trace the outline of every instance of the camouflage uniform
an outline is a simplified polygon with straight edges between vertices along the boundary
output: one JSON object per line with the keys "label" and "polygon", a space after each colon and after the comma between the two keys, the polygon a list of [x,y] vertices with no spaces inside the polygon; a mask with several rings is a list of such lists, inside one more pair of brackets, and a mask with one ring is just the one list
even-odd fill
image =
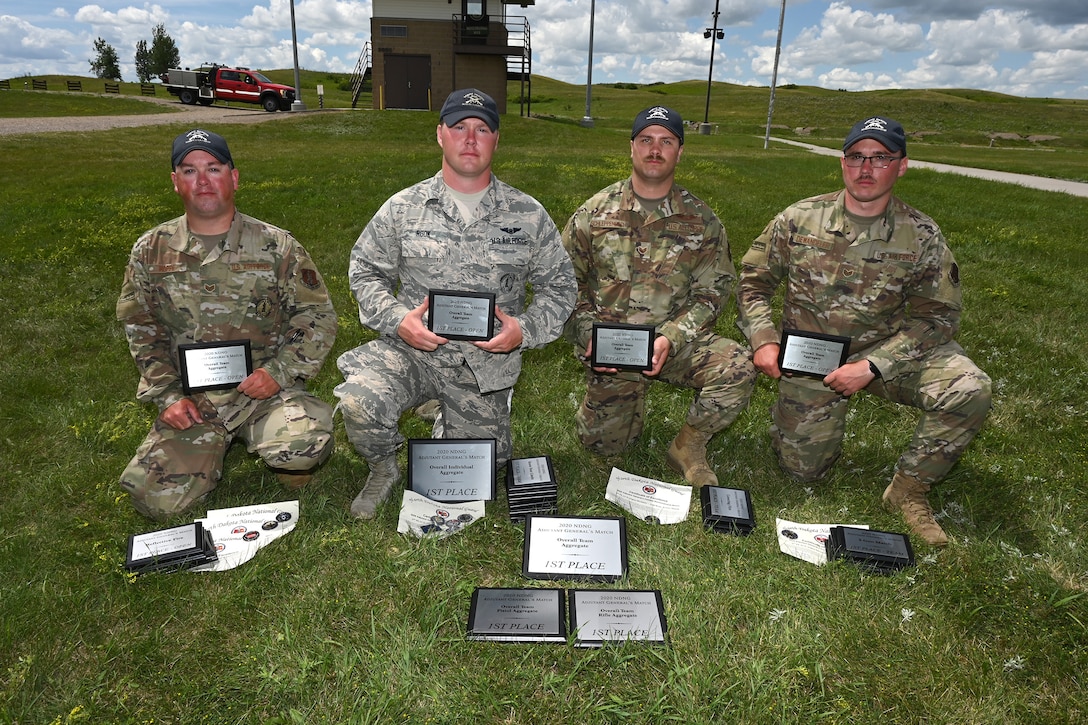
{"label": "camouflage uniform", "polygon": [[[716,334],[713,330],[736,277],[725,232],[711,208],[675,183],[668,197],[650,215],[641,210],[629,178],[603,189],[584,203],[569,220],[562,237],[573,262],[579,286],[578,304],[566,327],[566,335],[580,354],[590,341],[594,321],[652,325],[671,342],[670,354],[657,380],[697,390],[685,421],[696,430],[711,435],[729,426],[748,403],[756,377],[749,352],[734,341]],[[597,373],[587,367],[587,393],[577,416],[578,431],[584,446],[605,455],[619,452],[636,440],[642,431],[646,391],[653,379],[638,372]]]}
{"label": "camouflage uniform", "polygon": [[[403,441],[397,423],[404,410],[431,399],[441,400],[444,438],[496,438],[498,466],[511,457],[510,392],[521,371],[521,350],[499,355],[479,349],[470,342],[451,341],[431,352],[417,351],[396,334],[403,317],[426,300],[431,289],[496,293],[496,306],[519,321],[524,338],[521,349],[540,347],[558,337],[574,303],[576,281],[553,222],[538,201],[493,177],[480,205],[478,218],[466,225],[440,173],[402,191],[387,200],[361,234],[350,255],[349,282],[359,304],[361,322],[382,336],[341,355],[337,363],[346,380],[335,388],[349,438],[362,456],[370,462],[393,454]],[[532,286],[532,304],[526,308],[527,284]]]}
{"label": "camouflage uniform", "polygon": [[178,369],[177,346],[189,343],[250,339],[254,370],[264,367],[283,389],[267,400],[255,400],[235,390],[211,391],[190,395],[206,422],[178,431],[158,419],[121,477],[121,486],[130,492],[134,506],[144,515],[159,518],[182,512],[215,487],[221,475],[223,456],[236,436],[275,470],[294,473],[310,471],[326,459],[332,448],[332,407],[306,392],[304,381],[317,373],[336,339],[337,319],[322,278],[305,250],[289,233],[237,212],[224,242],[205,255],[203,247],[190,233],[184,216],[151,229],[138,240],[131,253],[117,310],[140,375],[137,399],[155,403],[161,411],[185,397]]}
{"label": "camouflage uniform", "polygon": [[[881,373],[865,389],[872,394],[923,410],[912,441],[897,463],[897,472],[928,485],[946,476],[980,428],[990,408],[990,380],[965,354],[954,338],[959,326],[962,305],[959,271],[948,244],[932,219],[893,197],[884,216],[862,230],[846,216],[843,191],[800,201],[779,214],[756,240],[743,258],[739,292],[740,326],[755,349],[781,340],[772,318],[771,300],[783,279],[786,284],[782,326],[852,338],[849,361],[868,359]],[[849,399],[825,387],[820,380],[800,377],[781,377],[777,401],[772,410],[771,438],[782,465],[792,475],[805,481],[822,477],[839,457]]]}

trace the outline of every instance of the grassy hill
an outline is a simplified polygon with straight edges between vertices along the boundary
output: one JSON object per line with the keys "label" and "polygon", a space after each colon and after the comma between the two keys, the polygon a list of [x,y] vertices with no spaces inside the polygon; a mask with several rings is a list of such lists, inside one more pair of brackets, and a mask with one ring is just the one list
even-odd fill
{"label": "grassy hill", "polygon": [[[911,135],[910,156],[919,159],[1088,182],[1088,101],[1015,97],[991,92],[961,89],[850,92],[790,85],[777,88],[770,135],[836,147],[854,121],[869,115],[889,115],[900,120]],[[623,130],[640,109],[659,103],[675,107],[689,122],[700,123],[706,117],[717,134],[764,137],[767,130],[769,88],[713,83],[707,114],[705,81],[686,81],[667,84],[595,84],[592,93],[592,117],[600,127]],[[140,83],[120,83],[121,96],[103,96],[98,79],[61,76],[41,76],[51,91],[0,94],[0,117],[168,112],[171,108],[139,102]],[[585,113],[585,87],[534,75],[527,101],[531,116],[560,123],[578,124]],[[351,109],[349,75],[301,70],[302,97],[309,110],[319,109],[316,87],[322,84],[324,109]],[[508,90],[508,114],[519,114],[521,84],[511,83]],[[294,85],[292,69],[265,71],[273,81]],[[83,94],[61,91],[69,80],[81,80]],[[371,108],[369,93],[359,99],[358,108]],[[26,79],[10,79],[11,87],[18,90]],[[172,98],[159,87],[159,98]]]}

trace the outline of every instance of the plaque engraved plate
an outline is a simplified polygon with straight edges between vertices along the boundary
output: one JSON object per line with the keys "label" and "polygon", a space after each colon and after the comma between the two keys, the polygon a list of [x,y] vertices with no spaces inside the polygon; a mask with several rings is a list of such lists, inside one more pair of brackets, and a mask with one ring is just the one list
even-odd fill
{"label": "plaque engraved plate", "polygon": [[495,294],[463,291],[441,290],[430,290],[428,294],[428,328],[437,335],[452,340],[482,341],[491,339],[494,333],[495,313]]}
{"label": "plaque engraved plate", "polygon": [[634,641],[656,644],[665,644],[667,627],[660,591],[606,590],[571,590],[570,595],[570,627],[574,635],[576,645],[580,647],[599,647],[609,643],[618,643]]}
{"label": "plaque engraved plate", "polygon": [[626,575],[628,562],[625,521],[622,517],[565,517],[529,514],[526,518],[523,558],[523,573],[527,578],[542,579],[575,579],[606,582],[616,581]]}
{"label": "plaque engraved plate", "polygon": [[408,488],[412,491],[434,501],[445,502],[460,502],[478,500],[489,501],[495,498],[496,473],[495,468],[496,441],[492,439],[409,439],[408,444]]}
{"label": "plaque engraved plate", "polygon": [[886,574],[915,565],[914,553],[908,537],[901,533],[849,527],[831,527],[830,535],[825,543],[828,560],[843,559],[853,562],[874,573]]}
{"label": "plaque engraved plate", "polygon": [[488,640],[506,642],[556,642],[565,643],[567,639],[565,591],[560,589],[491,588],[476,588],[472,595],[466,637],[471,640]]}
{"label": "plaque engraved plate", "polygon": [[217,555],[210,533],[205,530],[199,521],[189,524],[133,535],[129,537],[125,567],[129,572],[140,573],[152,571],[165,571],[189,568],[217,560]]}
{"label": "plaque engraved plate", "polygon": [[179,367],[184,393],[189,394],[212,390],[232,389],[242,382],[252,371],[251,341],[247,340],[185,344],[178,346]]}
{"label": "plaque engraved plate", "polygon": [[704,526],[720,533],[747,535],[755,528],[755,523],[750,494],[747,490],[729,488],[717,486],[703,486],[700,490]]}
{"label": "plaque engraved plate", "polygon": [[592,329],[591,366],[624,370],[643,371],[652,369],[653,345],[656,335],[654,326],[613,323],[594,323]]}
{"label": "plaque engraved plate", "polygon": [[558,514],[558,487],[550,459],[547,455],[529,458],[511,459],[507,467],[506,485],[508,509],[511,520],[516,523],[522,523],[528,514]]}
{"label": "plaque engraved plate", "polygon": [[784,329],[782,335],[778,363],[779,367],[783,374],[808,376],[822,379],[846,362],[849,355],[850,338],[790,329]]}

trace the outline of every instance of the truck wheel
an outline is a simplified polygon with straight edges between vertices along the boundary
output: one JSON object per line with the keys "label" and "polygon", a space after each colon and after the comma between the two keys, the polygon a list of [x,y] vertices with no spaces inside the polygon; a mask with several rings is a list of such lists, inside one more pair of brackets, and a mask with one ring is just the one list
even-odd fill
{"label": "truck wheel", "polygon": [[262,105],[264,109],[269,112],[276,112],[279,108],[279,100],[277,96],[269,94],[262,99]]}
{"label": "truck wheel", "polygon": [[204,106],[211,106],[215,100],[213,98],[209,98],[201,97],[199,99],[199,103]]}
{"label": "truck wheel", "polygon": [[182,103],[188,105],[192,105],[196,102],[197,98],[196,94],[191,90],[187,89],[183,89],[179,94],[179,98]]}

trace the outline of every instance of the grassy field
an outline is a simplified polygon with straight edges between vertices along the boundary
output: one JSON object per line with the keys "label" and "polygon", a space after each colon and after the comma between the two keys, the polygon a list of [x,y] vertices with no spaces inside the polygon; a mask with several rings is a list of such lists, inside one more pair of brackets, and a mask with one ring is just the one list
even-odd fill
{"label": "grassy field", "polygon": [[[871,577],[848,565],[815,567],[778,552],[773,520],[862,523],[902,531],[901,520],[880,508],[880,495],[917,419],[916,413],[861,395],[853,404],[843,458],[827,480],[808,488],[792,483],[778,470],[766,434],[774,387],[761,378],[749,410],[711,444],[711,460],[724,483],[751,490],[758,526],[746,539],[707,533],[695,518],[663,527],[629,519],[630,577],[613,588],[661,589],[669,625],[668,647],[623,646],[588,652],[565,645],[505,645],[465,641],[469,595],[476,586],[539,586],[521,577],[522,529],[506,520],[504,499],[488,504],[488,517],[451,539],[418,541],[396,534],[397,504],[389,502],[372,523],[355,522],[346,511],[367,470],[339,429],[336,453],[301,499],[298,528],[238,569],[219,574],[124,575],[126,538],[148,528],[116,485],[117,477],[153,421],[154,411],[133,401],[137,376],[113,311],[127,254],[139,233],[181,211],[169,182],[168,146],[181,125],[89,133],[0,136],[0,352],[0,723],[86,723],[1079,723],[1088,718],[1088,562],[1084,487],[1088,422],[1086,199],[911,169],[898,193],[939,221],[962,267],[966,309],[960,342],[995,382],[995,406],[986,427],[932,499],[955,542],[939,552],[917,542],[918,567],[890,577]],[[330,285],[341,322],[335,351],[311,388],[328,401],[339,376],[331,359],[373,335],[360,326],[346,279],[348,252],[360,230],[388,195],[438,169],[433,113],[386,112],[288,114],[258,126],[221,126],[241,171],[240,209],[293,231],[311,251]],[[651,102],[665,102],[701,121],[700,84],[595,90],[595,129],[582,129],[578,87],[538,80],[532,118],[504,117],[496,174],[540,199],[560,226],[587,196],[628,173],[627,131],[635,111]],[[969,92],[856,94],[793,89],[779,92],[776,121],[834,145],[853,120],[877,111],[898,114],[908,127],[942,131],[910,148],[918,154],[998,154],[983,141],[992,131],[1061,135],[1018,157],[1046,159],[1035,172],[1076,168],[1087,147],[1082,103],[1003,98]],[[723,87],[713,104],[718,134],[689,136],[678,180],[718,210],[738,258],[775,212],[799,198],[840,186],[836,160],[781,146],[762,149],[767,93]],[[620,515],[603,495],[611,467],[675,483],[663,456],[690,398],[660,385],[652,389],[644,438],[626,454],[604,461],[580,449],[571,422],[583,385],[571,346],[558,342],[528,354],[512,412],[517,456],[550,455],[560,478],[560,511],[570,515]],[[209,507],[220,508],[288,499],[271,474],[236,446]],[[404,433],[426,437],[428,425],[407,414]],[[737,338],[731,312],[718,329]]]}

